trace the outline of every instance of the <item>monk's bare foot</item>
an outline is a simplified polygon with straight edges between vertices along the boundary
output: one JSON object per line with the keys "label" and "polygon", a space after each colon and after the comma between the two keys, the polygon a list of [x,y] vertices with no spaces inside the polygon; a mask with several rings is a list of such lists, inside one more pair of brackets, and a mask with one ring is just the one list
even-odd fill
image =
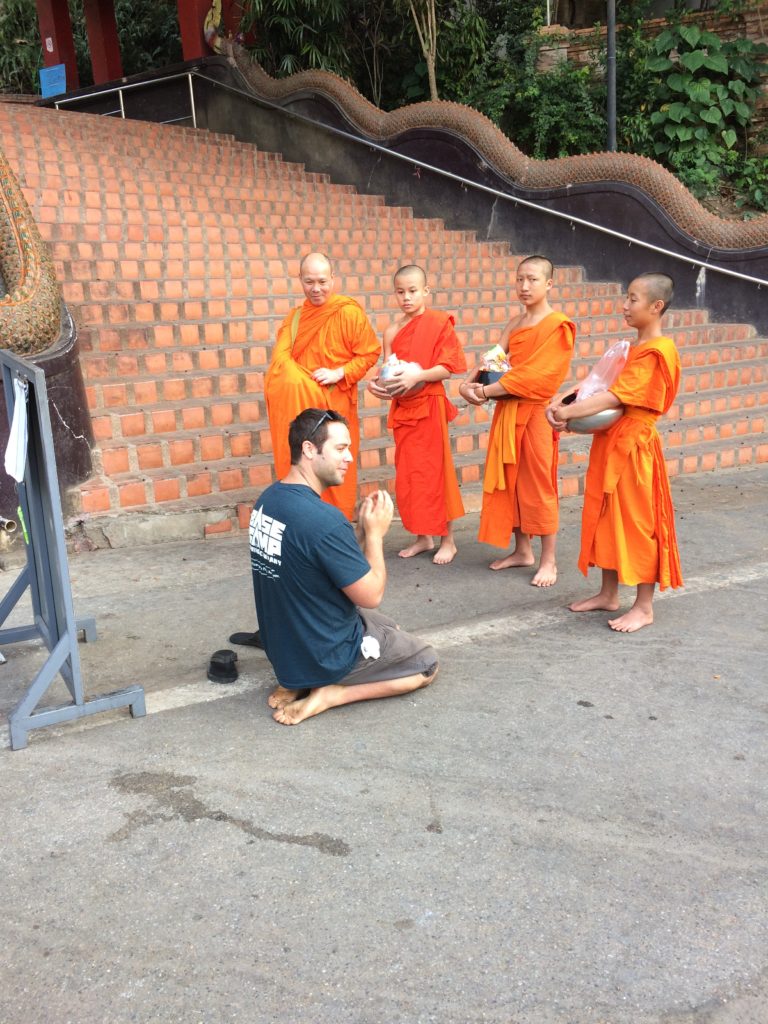
{"label": "monk's bare foot", "polygon": [[439,548],[433,558],[433,563],[437,565],[442,565],[451,564],[457,553],[457,548],[455,542],[444,537]]}
{"label": "monk's bare foot", "polygon": [[618,609],[619,605],[618,597],[613,598],[600,592],[592,597],[570,604],[569,609],[574,612],[587,612],[600,610],[615,611]]}
{"label": "monk's bare foot", "polygon": [[419,536],[415,542],[409,546],[403,549],[399,553],[399,557],[404,558],[409,558],[424,552],[432,551],[434,548],[434,543],[431,536]]}
{"label": "monk's bare foot", "polygon": [[542,563],[531,581],[532,586],[545,588],[553,586],[557,581],[557,566],[553,563]]}
{"label": "monk's bare foot", "polygon": [[535,560],[532,553],[519,553],[515,551],[503,558],[494,561],[488,566],[492,570],[497,571],[509,568],[520,567],[528,567],[535,564]]}
{"label": "monk's bare foot", "polygon": [[608,624],[612,630],[627,633],[632,633],[640,629],[653,623],[653,612],[642,608],[633,607],[623,615],[615,619],[609,620]]}
{"label": "monk's bare foot", "polygon": [[300,700],[296,700],[274,711],[273,718],[281,724],[290,725],[296,725],[308,718],[319,714],[338,704],[338,691],[343,691],[345,687],[333,684],[310,691],[309,695]]}
{"label": "monk's bare foot", "polygon": [[308,690],[296,690],[285,688],[278,684],[268,697],[267,702],[270,707],[274,709],[281,708],[307,695]]}

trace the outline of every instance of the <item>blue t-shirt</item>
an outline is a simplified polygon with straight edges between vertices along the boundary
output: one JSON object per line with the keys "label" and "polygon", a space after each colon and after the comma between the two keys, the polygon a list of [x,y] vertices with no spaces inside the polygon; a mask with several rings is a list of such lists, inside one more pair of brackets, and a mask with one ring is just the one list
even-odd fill
{"label": "blue t-shirt", "polygon": [[338,682],[350,672],[359,657],[363,626],[355,604],[341,591],[367,574],[371,567],[359,547],[352,526],[339,510],[323,501],[309,486],[276,482],[264,491],[256,503],[250,519],[249,536],[254,590],[261,640],[280,684],[290,689],[311,688]]}

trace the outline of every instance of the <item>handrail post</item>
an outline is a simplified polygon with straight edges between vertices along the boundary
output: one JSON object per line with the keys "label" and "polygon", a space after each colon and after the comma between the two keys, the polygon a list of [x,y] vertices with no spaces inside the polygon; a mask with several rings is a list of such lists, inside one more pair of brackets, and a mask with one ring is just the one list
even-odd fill
{"label": "handrail post", "polygon": [[193,128],[197,128],[195,101],[194,94],[193,77],[191,73],[187,74],[190,97],[192,124]]}
{"label": "handrail post", "polygon": [[616,126],[616,7],[615,0],[607,0],[607,59],[606,63],[607,81],[607,150],[614,153],[617,147]]}

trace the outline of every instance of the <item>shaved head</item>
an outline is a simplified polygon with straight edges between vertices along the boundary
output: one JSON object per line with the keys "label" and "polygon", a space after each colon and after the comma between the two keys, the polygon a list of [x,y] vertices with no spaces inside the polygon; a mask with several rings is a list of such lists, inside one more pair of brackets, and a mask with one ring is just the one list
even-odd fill
{"label": "shaved head", "polygon": [[310,252],[303,257],[300,264],[300,283],[306,299],[313,305],[317,307],[321,306],[327,301],[333,290],[334,282],[332,269],[330,261],[326,255],[320,252]]}
{"label": "shaved head", "polygon": [[647,272],[639,275],[630,283],[630,287],[637,282],[641,282],[645,290],[649,302],[662,301],[663,305],[662,313],[667,310],[674,296],[674,280],[668,275],[663,273]]}
{"label": "shaved head", "polygon": [[305,271],[305,267],[312,266],[312,273],[316,273],[319,268],[323,272],[327,272],[327,276],[332,277],[333,275],[332,265],[330,260],[323,252],[309,252],[301,259],[299,271],[301,277]]}
{"label": "shaved head", "polygon": [[518,270],[528,264],[537,264],[541,267],[547,280],[551,280],[554,276],[554,267],[551,261],[545,256],[534,254],[522,260],[518,267]]}
{"label": "shaved head", "polygon": [[426,274],[423,268],[414,264],[401,266],[394,276],[394,282],[396,283],[399,278],[411,274],[419,275],[421,287],[426,286]]}

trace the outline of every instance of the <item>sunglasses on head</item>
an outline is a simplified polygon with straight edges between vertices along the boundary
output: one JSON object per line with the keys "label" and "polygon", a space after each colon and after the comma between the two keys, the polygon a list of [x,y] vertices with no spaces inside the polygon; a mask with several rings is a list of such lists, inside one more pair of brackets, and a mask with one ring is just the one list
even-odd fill
{"label": "sunglasses on head", "polygon": [[332,420],[333,418],[330,411],[325,411],[316,422],[307,436],[306,440],[310,440],[322,424],[328,420]]}

